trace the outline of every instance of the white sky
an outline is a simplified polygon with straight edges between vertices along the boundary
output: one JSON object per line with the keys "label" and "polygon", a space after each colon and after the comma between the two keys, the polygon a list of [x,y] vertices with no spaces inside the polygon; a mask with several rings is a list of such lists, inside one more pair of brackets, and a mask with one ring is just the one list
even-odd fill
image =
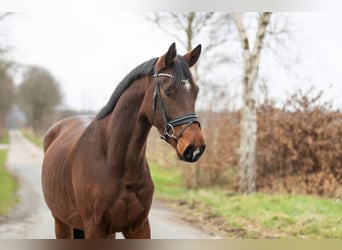
{"label": "white sky", "polygon": [[11,17],[6,21],[10,43],[14,48],[11,54],[18,62],[43,66],[53,73],[60,83],[64,96],[65,104],[71,108],[82,109],[98,109],[104,105],[119,81],[132,69],[139,64],[166,51],[172,40],[153,26],[148,24],[141,15],[129,13],[114,12],[110,14],[96,13],[68,13],[43,12],[33,13],[21,13]]}
{"label": "white sky", "polygon": [[[107,101],[119,81],[132,69],[137,65],[151,58],[163,54],[174,40],[161,31],[142,17],[142,13],[132,12],[105,12],[79,11],[57,12],[46,11],[36,12],[31,11],[18,14],[9,18],[0,25],[1,34],[1,41],[5,37],[9,44],[14,47],[10,55],[19,63],[40,65],[51,71],[61,84],[65,106],[76,109],[88,109],[99,110]],[[342,108],[342,102],[338,99],[342,94],[342,12],[329,13],[293,13],[293,21],[296,25],[301,55],[303,63],[299,65],[293,65],[295,72],[299,75],[300,79],[277,70],[277,65],[265,65],[269,74],[271,96],[278,99],[284,98],[286,93],[291,93],[297,88],[306,89],[313,85],[322,90],[332,83],[332,87],[326,91],[326,99],[334,97],[336,106]],[[178,44],[178,51],[181,55],[186,51]],[[297,53],[295,49],[285,53]]]}

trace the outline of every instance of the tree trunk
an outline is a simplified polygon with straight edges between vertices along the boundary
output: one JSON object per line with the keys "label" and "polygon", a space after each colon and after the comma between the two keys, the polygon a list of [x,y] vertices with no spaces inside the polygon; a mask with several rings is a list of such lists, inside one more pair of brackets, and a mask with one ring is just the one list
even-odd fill
{"label": "tree trunk", "polygon": [[244,68],[243,77],[243,106],[241,112],[241,123],[240,127],[241,131],[240,146],[240,175],[239,188],[241,193],[251,193],[256,191],[256,180],[257,174],[256,153],[257,125],[255,92],[255,85],[257,78],[260,59],[260,55],[267,26],[269,23],[271,13],[265,12],[267,13],[261,13],[259,19],[259,23],[254,45],[253,50],[250,50],[250,43],[247,36],[246,30],[242,21],[241,15],[238,13],[233,13],[233,19],[237,28],[242,47]]}

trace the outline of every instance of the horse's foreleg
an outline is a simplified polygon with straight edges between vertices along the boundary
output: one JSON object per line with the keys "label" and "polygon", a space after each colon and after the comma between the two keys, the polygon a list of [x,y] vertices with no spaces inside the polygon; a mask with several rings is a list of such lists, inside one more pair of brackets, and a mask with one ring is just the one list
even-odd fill
{"label": "horse's foreleg", "polygon": [[89,223],[91,224],[86,224],[87,226],[85,228],[85,239],[103,239],[105,238],[103,232],[103,230],[98,226],[94,223]]}
{"label": "horse's foreleg", "polygon": [[149,239],[151,238],[151,234],[149,221],[148,219],[148,217],[142,227],[138,230],[134,232],[131,232],[128,228],[128,230],[123,232],[124,237],[127,239]]}
{"label": "horse's foreleg", "polygon": [[73,237],[72,232],[72,228],[58,219],[59,218],[54,217],[55,221],[55,234],[57,239],[72,239]]}

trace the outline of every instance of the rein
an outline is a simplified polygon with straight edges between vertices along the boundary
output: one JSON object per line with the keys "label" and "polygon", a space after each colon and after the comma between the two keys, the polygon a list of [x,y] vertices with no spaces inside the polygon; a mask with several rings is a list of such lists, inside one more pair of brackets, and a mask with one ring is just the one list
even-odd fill
{"label": "rein", "polygon": [[[178,79],[171,74],[163,73],[159,73],[155,72],[153,76],[154,80],[154,87],[155,87],[153,96],[153,100],[152,113],[154,118],[155,114],[156,104],[156,99],[160,100],[159,101],[160,107],[163,118],[165,124],[163,134],[160,138],[166,141],[170,138],[175,139],[176,141],[180,138],[187,128],[189,128],[191,124],[196,123],[201,127],[197,114],[193,112],[187,113],[178,117],[174,119],[169,119],[165,105],[161,96],[159,83],[157,78],[161,76],[172,78],[176,80]],[[186,124],[186,125],[181,131],[177,136],[175,132],[175,127],[180,126]],[[190,80],[180,80],[185,83]]]}

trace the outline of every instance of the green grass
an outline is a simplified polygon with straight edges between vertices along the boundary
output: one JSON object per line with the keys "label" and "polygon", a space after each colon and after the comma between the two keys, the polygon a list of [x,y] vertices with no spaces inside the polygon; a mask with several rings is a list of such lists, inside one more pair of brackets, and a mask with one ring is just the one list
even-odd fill
{"label": "green grass", "polygon": [[21,131],[25,138],[26,138],[34,144],[38,146],[39,147],[43,147],[43,138],[41,137],[39,137],[35,135],[31,132],[27,130],[23,129]]}
{"label": "green grass", "polygon": [[9,144],[9,135],[8,130],[5,130],[5,131],[2,137],[0,137],[0,144]]}
{"label": "green grass", "polygon": [[6,171],[5,167],[7,155],[7,151],[5,150],[0,150],[0,216],[2,215],[6,215],[9,211],[12,206],[16,203],[16,195],[17,183],[15,179]]}
{"label": "green grass", "polygon": [[218,188],[191,190],[187,190],[183,185],[180,171],[176,168],[163,168],[151,163],[151,169],[152,175],[155,185],[155,197],[161,199],[172,201],[175,204],[183,204],[178,206],[191,215],[197,216],[205,222],[214,224],[226,233],[227,237],[248,238],[266,238],[270,237],[283,238],[342,238],[342,202],[312,196],[290,195],[271,195],[259,193],[248,195],[235,194]]}

